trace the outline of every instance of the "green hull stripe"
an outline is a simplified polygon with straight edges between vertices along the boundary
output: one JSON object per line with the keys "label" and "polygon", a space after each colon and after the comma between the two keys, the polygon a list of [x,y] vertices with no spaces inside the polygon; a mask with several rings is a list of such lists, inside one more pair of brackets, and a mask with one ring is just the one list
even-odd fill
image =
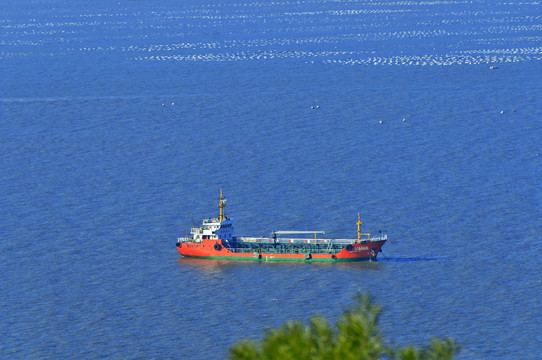
{"label": "green hull stripe", "polygon": [[252,257],[221,256],[202,256],[182,255],[188,258],[208,259],[213,260],[229,260],[252,261],[257,261],[264,262],[269,261],[296,262],[351,262],[370,261],[374,261],[377,259],[375,258],[368,257],[364,258],[339,258],[335,259],[331,258],[313,258],[309,259],[299,258],[288,258],[270,257],[266,259],[265,257],[260,258],[260,259]]}

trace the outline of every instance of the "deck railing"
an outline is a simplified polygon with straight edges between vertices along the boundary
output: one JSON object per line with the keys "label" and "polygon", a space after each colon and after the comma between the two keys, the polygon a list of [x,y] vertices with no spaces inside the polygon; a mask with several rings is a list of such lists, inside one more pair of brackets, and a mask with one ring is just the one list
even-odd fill
{"label": "deck railing", "polygon": [[[234,240],[248,244],[270,245],[275,246],[275,243],[279,248],[281,244],[311,245],[314,246],[315,244],[326,248],[335,244],[338,245],[345,245],[355,243],[356,239],[328,239],[292,238],[278,238],[275,240],[271,238],[261,237],[236,237]],[[387,235],[381,235],[381,236],[370,237],[370,241],[378,241],[387,240]],[[188,237],[178,237],[177,242],[188,242],[192,239]],[[226,247],[230,248],[231,245],[227,244]],[[362,239],[362,243],[368,241]],[[259,246],[252,246],[257,248]]]}
{"label": "deck railing", "polygon": [[[295,238],[277,237],[276,240],[272,238],[262,237],[237,237],[234,239],[247,243],[274,243],[283,244],[287,243],[300,244],[347,244],[355,243],[357,240],[355,239],[344,239],[306,238]],[[362,239],[361,242],[372,241],[376,241],[387,240],[387,235],[381,235],[379,236],[374,236],[369,239]]]}
{"label": "deck railing", "polygon": [[275,254],[305,254],[309,253],[314,254],[335,254],[341,251],[343,247],[339,248],[319,248],[321,249],[307,247],[305,248],[301,247],[293,248],[260,248],[256,247],[248,248],[241,248],[225,247],[230,251],[234,253],[244,253]]}

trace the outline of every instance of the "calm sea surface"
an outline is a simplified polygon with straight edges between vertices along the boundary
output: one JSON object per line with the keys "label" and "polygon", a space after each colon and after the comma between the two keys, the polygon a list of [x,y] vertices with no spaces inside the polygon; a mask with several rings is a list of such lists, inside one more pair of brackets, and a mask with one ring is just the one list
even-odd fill
{"label": "calm sea surface", "polygon": [[[92,1],[6,0],[0,9],[0,357],[4,359],[122,358],[133,359],[222,359],[236,340],[261,337],[267,328],[320,313],[335,321],[356,293],[369,291],[382,306],[381,329],[397,345],[425,345],[433,336],[453,338],[463,346],[459,359],[540,359],[542,348],[542,220],[542,4],[538,1],[400,1],[358,0],[244,1]],[[328,237],[355,237],[358,211],[368,232],[386,231],[389,237],[380,261],[360,264],[247,263],[181,259],[174,244],[191,227],[191,211],[196,222],[217,214],[216,201],[221,187],[228,199],[227,214],[235,219],[237,235],[269,235],[272,230],[325,230]]]}

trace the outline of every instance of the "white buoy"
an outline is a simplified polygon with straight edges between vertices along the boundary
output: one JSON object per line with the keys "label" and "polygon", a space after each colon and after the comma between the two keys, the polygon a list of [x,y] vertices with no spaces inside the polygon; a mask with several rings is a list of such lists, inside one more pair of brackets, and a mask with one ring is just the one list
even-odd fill
{"label": "white buoy", "polygon": [[405,122],[406,122],[406,118],[403,118],[402,121]]}
{"label": "white buoy", "polygon": [[381,120],[378,122],[381,124],[383,124],[383,121]]}
{"label": "white buoy", "polygon": [[504,110],[501,110],[501,114],[505,113],[504,112]]}
{"label": "white buoy", "polygon": [[173,107],[175,103],[173,102],[171,104]]}
{"label": "white buoy", "polygon": [[165,105],[166,104],[162,103],[162,107],[165,107]]}

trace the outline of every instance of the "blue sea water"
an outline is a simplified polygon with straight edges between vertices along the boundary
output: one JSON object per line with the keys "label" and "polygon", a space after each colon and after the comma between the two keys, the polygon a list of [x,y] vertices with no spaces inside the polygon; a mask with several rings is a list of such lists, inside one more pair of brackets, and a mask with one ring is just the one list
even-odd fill
{"label": "blue sea water", "polygon": [[[383,334],[397,345],[425,345],[433,336],[454,338],[462,347],[459,359],[539,359],[541,355],[542,231],[541,141],[542,130],[542,8],[539,1],[447,1],[312,0],[120,1],[7,0],[1,4],[0,31],[0,357],[7,359],[78,358],[224,359],[233,343],[244,338],[260,338],[267,328],[320,313],[334,320],[351,302],[354,294],[369,291],[383,307],[381,323]],[[237,235],[267,235],[273,230],[325,230],[328,236],[355,237],[358,211],[368,232],[386,231],[389,239],[378,262],[355,264],[290,264],[207,261],[180,258],[174,244],[195,221],[217,214],[216,201],[221,187],[228,199],[227,214],[235,218]]]}

